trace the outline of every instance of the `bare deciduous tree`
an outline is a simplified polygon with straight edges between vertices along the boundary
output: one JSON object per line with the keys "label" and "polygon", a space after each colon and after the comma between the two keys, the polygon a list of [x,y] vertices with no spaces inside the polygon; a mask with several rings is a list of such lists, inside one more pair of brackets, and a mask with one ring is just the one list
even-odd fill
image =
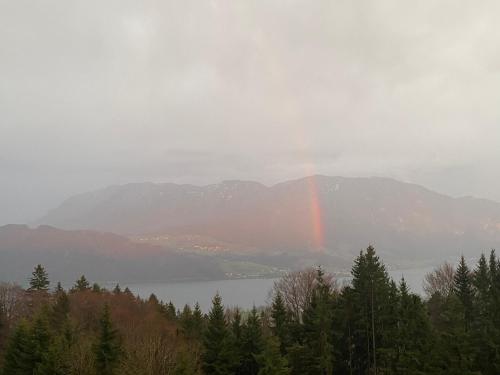
{"label": "bare deciduous tree", "polygon": [[454,268],[450,263],[445,262],[434,270],[426,275],[423,282],[423,288],[428,297],[430,297],[436,293],[438,293],[443,296],[449,296],[453,289],[453,284],[455,272]]}
{"label": "bare deciduous tree", "polygon": [[25,293],[23,289],[19,286],[15,284],[9,283],[0,283],[0,312],[4,317],[7,323],[14,321],[25,315],[26,308],[24,307],[25,297]]}
{"label": "bare deciduous tree", "polygon": [[[288,309],[292,314],[295,319],[300,320],[303,312],[309,303],[311,298],[316,281],[317,269],[311,267],[303,270],[290,272],[275,282],[271,294],[271,298],[278,293],[281,294]],[[336,284],[333,275],[327,273],[323,276],[325,283],[329,284],[334,289],[336,289]]]}

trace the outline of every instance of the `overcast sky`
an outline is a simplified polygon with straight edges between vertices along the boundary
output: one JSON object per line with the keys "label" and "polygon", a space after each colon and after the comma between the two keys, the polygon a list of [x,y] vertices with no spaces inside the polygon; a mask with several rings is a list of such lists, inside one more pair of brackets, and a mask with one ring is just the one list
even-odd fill
{"label": "overcast sky", "polygon": [[140,181],[211,183],[226,179],[250,179],[269,184],[314,173],[350,176],[387,176],[414,182],[454,196],[471,195],[500,200],[500,1],[389,1],[315,0],[293,1],[259,0],[194,1],[64,0],[0,0],[0,223],[31,221],[73,194],[113,184]]}

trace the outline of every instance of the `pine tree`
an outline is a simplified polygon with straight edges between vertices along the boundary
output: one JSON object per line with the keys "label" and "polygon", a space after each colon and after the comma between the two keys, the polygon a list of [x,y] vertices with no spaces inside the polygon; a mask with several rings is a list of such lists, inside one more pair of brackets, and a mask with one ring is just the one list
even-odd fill
{"label": "pine tree", "polygon": [[60,293],[64,292],[64,288],[62,287],[61,282],[57,282],[57,287],[56,285],[55,293],[56,295]]}
{"label": "pine tree", "polygon": [[108,305],[106,304],[103,309],[102,315],[100,321],[100,326],[98,339],[93,349],[95,357],[95,365],[97,373],[101,375],[110,375],[114,374],[116,366],[122,352],[118,332],[113,327],[111,321],[109,309]]}
{"label": "pine tree", "polygon": [[70,373],[70,363],[72,359],[70,356],[71,344],[71,336],[69,324],[70,323],[66,322],[63,332],[52,340],[40,364],[37,369],[37,375],[65,375]]}
{"label": "pine tree", "polygon": [[198,301],[195,305],[192,316],[192,320],[193,334],[198,338],[203,335],[204,329],[204,317],[199,305]]}
{"label": "pine tree", "polygon": [[165,312],[167,319],[172,320],[170,321],[175,321],[177,318],[176,310],[174,305],[170,300],[169,302],[166,306],[166,310]]}
{"label": "pine tree", "polygon": [[482,253],[477,266],[472,278],[472,283],[477,293],[476,298],[477,302],[477,311],[480,316],[487,316],[489,308],[490,300],[490,290],[491,280],[487,261],[485,255]]}
{"label": "pine tree", "polygon": [[262,331],[259,317],[255,305],[250,313],[247,320],[243,326],[241,331],[240,348],[240,365],[237,373],[241,375],[257,375],[259,367],[255,357],[262,353],[263,347]]}
{"label": "pine tree", "polygon": [[31,337],[33,344],[33,354],[37,365],[43,362],[45,356],[47,352],[49,345],[51,341],[51,333],[49,327],[48,317],[49,313],[47,307],[43,307],[37,314],[32,324],[31,331]]}
{"label": "pine tree", "polygon": [[26,321],[21,321],[16,328],[7,345],[2,373],[5,375],[32,375],[37,365],[36,361],[34,343],[32,339],[30,329]]}
{"label": "pine tree", "polygon": [[84,275],[82,275],[75,283],[75,284],[71,290],[73,292],[83,292],[89,290],[90,290],[90,285],[88,281]]}
{"label": "pine tree", "polygon": [[49,283],[48,275],[44,267],[39,264],[34,268],[34,271],[32,272],[32,276],[30,279],[30,285],[29,290],[32,291],[47,291],[49,288],[50,281]]}
{"label": "pine tree", "polygon": [[476,292],[475,299],[475,314],[471,329],[471,333],[473,345],[476,350],[475,363],[475,368],[479,369],[482,374],[489,375],[497,374],[500,370],[500,353],[498,353],[496,340],[494,339],[499,337],[499,329],[494,324],[491,314],[491,283],[490,270],[485,256],[483,253],[480,258],[476,269],[473,275],[473,283]]}
{"label": "pine tree", "polygon": [[282,355],[280,351],[280,344],[277,338],[271,336],[266,340],[263,351],[262,353],[256,356],[256,360],[258,364],[259,368],[258,375],[289,375],[290,371],[287,360]]}
{"label": "pine tree", "polygon": [[241,338],[242,330],[241,319],[241,315],[240,311],[237,307],[234,312],[234,315],[231,324],[232,334],[233,334],[235,338],[237,343],[239,343]]}
{"label": "pine tree", "polygon": [[49,320],[53,329],[57,331],[61,330],[67,322],[70,310],[70,304],[68,296],[63,290],[57,295],[55,303],[49,316]]}
{"label": "pine tree", "polygon": [[272,333],[279,339],[281,355],[286,355],[286,347],[291,344],[290,335],[290,315],[286,308],[283,298],[280,292],[277,292],[273,300],[271,308],[272,327],[271,328]]}
{"label": "pine tree", "polygon": [[473,315],[473,304],[474,294],[472,284],[472,276],[463,256],[462,256],[454,278],[454,292],[462,304],[464,313],[464,317],[465,329],[468,330],[472,321]]}
{"label": "pine tree", "polygon": [[437,366],[450,375],[471,375],[475,373],[473,370],[474,356],[474,349],[471,344],[470,334],[466,331],[465,316],[463,310],[463,306],[459,298],[454,293],[445,299],[440,309],[440,313],[439,320],[435,322],[435,326],[438,336],[438,340],[435,346],[438,361]]}
{"label": "pine tree", "polygon": [[399,288],[399,300],[397,303],[397,322],[395,323],[396,331],[393,335],[392,339],[395,344],[394,358],[390,366],[394,373],[411,374],[431,373],[433,368],[432,345],[434,341],[430,323],[425,307],[419,296],[410,293],[407,285],[404,279],[402,279]]}
{"label": "pine tree", "polygon": [[211,311],[209,312],[207,326],[203,337],[204,351],[202,357],[202,367],[205,375],[226,375],[233,374],[237,362],[230,331],[225,320],[223,307],[220,295],[216,294],[217,295],[213,298]]}
{"label": "pine tree", "polygon": [[118,295],[122,293],[122,292],[121,288],[119,284],[116,284],[116,285],[113,290],[113,294]]}
{"label": "pine tree", "polygon": [[134,296],[131,290],[127,287],[126,287],[123,292],[123,294],[129,298],[129,299],[133,299],[134,297]]}
{"label": "pine tree", "polygon": [[350,303],[353,309],[352,324],[352,343],[353,347],[352,366],[353,371],[360,373],[376,372],[377,366],[377,356],[379,352],[392,347],[391,343],[387,341],[384,329],[391,326],[393,319],[389,302],[391,286],[386,269],[379,259],[373,247],[369,246],[365,252],[361,252],[355,260],[352,272],[353,277],[352,284],[352,289],[349,295],[352,300]]}
{"label": "pine tree", "polygon": [[103,291],[103,287],[102,289],[101,286],[97,283],[93,283],[92,286],[92,292],[96,293],[100,293]]}
{"label": "pine tree", "polygon": [[330,286],[325,283],[323,271],[319,268],[317,271],[316,281],[316,285],[313,291],[312,298],[310,304],[305,310],[303,314],[304,340],[306,347],[310,352],[309,356],[313,358],[314,366],[310,368],[308,374],[331,375],[333,370],[332,319],[332,294]]}
{"label": "pine tree", "polygon": [[186,337],[191,338],[193,337],[193,320],[192,311],[189,305],[186,304],[183,309],[179,317],[179,321],[181,328],[182,331]]}
{"label": "pine tree", "polygon": [[186,354],[188,353],[183,352],[179,354],[177,358],[175,367],[173,371],[173,375],[196,375],[199,373],[198,372],[195,365],[195,361]]}

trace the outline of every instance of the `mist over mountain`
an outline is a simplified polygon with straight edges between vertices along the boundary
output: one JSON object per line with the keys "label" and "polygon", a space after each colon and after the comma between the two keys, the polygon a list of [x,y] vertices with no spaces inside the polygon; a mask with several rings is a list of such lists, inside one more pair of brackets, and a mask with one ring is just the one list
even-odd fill
{"label": "mist over mountain", "polygon": [[348,259],[369,244],[374,244],[385,259],[394,262],[416,262],[432,259],[439,259],[459,253],[477,253],[497,246],[500,242],[500,204],[492,201],[472,198],[452,198],[415,185],[384,178],[354,178],[312,176],[301,179],[289,181],[268,187],[255,182],[241,181],[226,181],[219,184],[202,186],[170,184],[139,183],[115,186],[75,196],[47,214],[39,223],[66,229],[86,229],[112,232],[127,236],[181,235],[205,236],[234,245],[234,249],[270,254],[279,253],[325,253]]}

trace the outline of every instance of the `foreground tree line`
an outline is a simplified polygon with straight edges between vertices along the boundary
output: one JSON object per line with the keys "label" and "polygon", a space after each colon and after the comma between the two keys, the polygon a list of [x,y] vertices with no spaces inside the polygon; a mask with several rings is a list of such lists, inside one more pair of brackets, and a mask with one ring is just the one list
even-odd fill
{"label": "foreground tree line", "polygon": [[185,307],[179,312],[172,303],[162,303],[152,294],[147,301],[136,297],[127,289],[123,290],[118,286],[111,292],[95,284],[91,286],[83,275],[68,292],[59,285],[50,292],[48,275],[40,264],[35,268],[27,290],[11,284],[1,284],[0,292],[0,375],[122,374],[289,375],[376,374],[500,374],[500,262],[492,250],[488,260],[483,254],[476,267],[471,271],[463,258],[455,269],[447,263],[425,277],[426,299],[410,292],[404,279],[397,283],[389,278],[386,268],[370,246],[356,258],[352,270],[352,282],[339,289],[331,276],[318,269],[290,273],[276,283],[272,293],[272,305],[245,311],[225,309],[220,296],[216,294],[209,314],[203,314],[198,305]]}

